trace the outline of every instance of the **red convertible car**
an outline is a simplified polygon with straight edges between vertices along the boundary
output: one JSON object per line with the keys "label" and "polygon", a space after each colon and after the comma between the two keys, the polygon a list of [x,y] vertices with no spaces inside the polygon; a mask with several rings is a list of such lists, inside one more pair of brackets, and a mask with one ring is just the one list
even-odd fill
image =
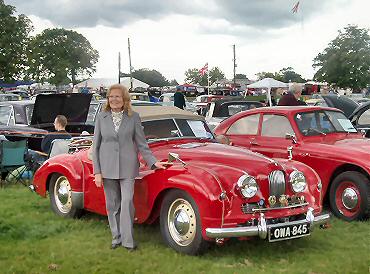
{"label": "red convertible car", "polygon": [[370,140],[361,135],[343,113],[338,109],[316,106],[318,107],[284,107],[262,108],[239,113],[222,122],[215,130],[215,135],[225,135],[233,145],[247,148],[252,151],[261,153],[269,157],[291,158],[295,160],[306,164],[314,169],[319,175],[322,181],[324,194],[334,214],[340,218],[348,221],[367,218],[369,213],[370,203]]}
{"label": "red convertible car", "polygon": [[[140,114],[145,133],[151,149],[158,160],[175,162],[164,170],[152,170],[146,166],[141,158],[140,175],[136,178],[134,201],[136,210],[135,222],[151,224],[159,218],[162,236],[166,244],[178,251],[189,254],[197,254],[203,251],[210,241],[215,241],[221,244],[227,239],[233,237],[243,238],[255,236],[272,242],[306,236],[310,234],[314,226],[326,223],[329,219],[329,214],[322,213],[322,205],[321,182],[316,172],[304,164],[286,159],[274,160],[241,148],[237,148],[218,143],[202,117],[173,107],[138,106],[133,109]],[[105,215],[106,209],[103,189],[95,187],[92,162],[87,149],[72,153],[58,155],[49,159],[35,173],[33,184],[34,189],[39,195],[46,197],[48,191],[52,208],[58,215],[66,217],[78,217],[83,209]]]}

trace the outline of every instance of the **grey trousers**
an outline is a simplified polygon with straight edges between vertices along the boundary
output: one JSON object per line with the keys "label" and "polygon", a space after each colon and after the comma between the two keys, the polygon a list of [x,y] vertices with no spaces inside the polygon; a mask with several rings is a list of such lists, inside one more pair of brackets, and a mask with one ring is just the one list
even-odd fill
{"label": "grey trousers", "polygon": [[108,215],[108,220],[112,235],[112,244],[122,243],[122,246],[132,248],[136,245],[133,238],[133,229],[134,215],[135,211],[133,203],[134,185],[134,179],[104,179],[103,180],[106,203],[106,207]]}

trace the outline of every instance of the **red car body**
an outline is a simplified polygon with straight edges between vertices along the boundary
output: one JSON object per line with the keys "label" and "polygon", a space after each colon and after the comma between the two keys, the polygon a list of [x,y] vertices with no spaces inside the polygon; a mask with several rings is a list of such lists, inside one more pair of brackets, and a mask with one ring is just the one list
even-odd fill
{"label": "red car body", "polygon": [[[204,242],[217,239],[219,243],[230,237],[257,236],[266,238],[273,226],[282,226],[296,223],[313,225],[328,222],[329,214],[322,214],[321,182],[317,174],[309,167],[301,163],[285,159],[273,160],[241,148],[236,148],[214,142],[212,133],[208,139],[194,136],[157,139],[150,143],[150,148],[157,159],[161,161],[167,161],[169,153],[177,153],[183,162],[176,162],[164,170],[152,170],[146,166],[141,158],[140,176],[136,178],[134,199],[135,209],[135,222],[140,223],[151,223],[160,218],[162,234],[168,245],[181,252],[195,254],[200,252]],[[69,211],[63,212],[63,206],[68,209],[68,203],[72,203],[72,208],[82,209],[106,215],[106,209],[103,189],[95,187],[92,162],[88,155],[88,150],[83,150],[75,153],[58,155],[45,162],[35,173],[33,186],[38,194],[46,198],[48,190],[53,204],[57,200],[57,214],[64,216],[72,216]],[[237,185],[238,179],[247,174],[255,179],[259,188],[253,197],[245,199]],[[282,192],[288,200],[280,202],[278,196],[273,204],[269,199],[275,180],[268,177],[275,171],[279,171],[285,177]],[[290,187],[289,176],[295,169],[303,172],[308,186],[301,193],[294,193]],[[145,134],[153,136],[148,130],[151,126],[146,122],[155,123],[164,119],[175,119],[168,116],[158,117],[158,107],[154,107],[158,121],[142,116]],[[200,121],[206,127],[202,117],[177,109],[177,116],[188,121]],[[181,210],[181,206],[195,213],[187,215]],[[183,219],[187,218],[188,222],[180,222],[178,218],[180,214],[185,214]],[[186,228],[193,241],[187,240]],[[55,187],[61,177],[61,187]],[[136,111],[140,113],[140,109],[149,107],[137,107]],[[170,208],[178,213],[172,215]],[[170,204],[167,211],[165,203]],[[276,234],[280,240],[285,238]],[[180,205],[174,208],[176,201]]]}
{"label": "red car body", "polygon": [[[326,107],[274,107],[272,108],[260,108],[239,113],[222,122],[213,132],[217,135],[227,136],[232,145],[243,147],[270,157],[288,158],[290,156],[295,160],[306,164],[314,169],[319,175],[323,184],[323,192],[333,211],[337,216],[346,220],[350,220],[366,218],[369,211],[370,197],[369,191],[370,169],[370,141],[355,130],[340,110]],[[347,129],[340,130],[341,125]],[[240,128],[244,122],[244,129]]]}

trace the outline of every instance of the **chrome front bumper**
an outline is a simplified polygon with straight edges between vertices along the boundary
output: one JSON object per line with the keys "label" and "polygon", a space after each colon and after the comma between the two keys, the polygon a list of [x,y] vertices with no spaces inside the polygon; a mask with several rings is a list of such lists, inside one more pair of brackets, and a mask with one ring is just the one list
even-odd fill
{"label": "chrome front bumper", "polygon": [[[221,238],[242,237],[249,237],[258,236],[262,239],[266,239],[268,230],[270,226],[266,224],[265,216],[261,212],[258,222],[257,226],[242,227],[224,228],[206,228],[206,236],[210,238]],[[327,213],[316,216],[313,215],[313,209],[309,208],[306,214],[306,221],[310,224],[311,230],[314,226],[324,224],[328,222],[330,218],[330,214]],[[290,222],[281,224],[287,225],[291,223]]]}

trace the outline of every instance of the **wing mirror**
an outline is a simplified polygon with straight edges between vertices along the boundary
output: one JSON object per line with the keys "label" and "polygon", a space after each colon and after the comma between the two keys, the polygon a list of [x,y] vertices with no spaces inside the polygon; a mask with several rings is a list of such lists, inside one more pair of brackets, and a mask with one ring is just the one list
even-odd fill
{"label": "wing mirror", "polygon": [[286,133],[285,138],[285,139],[289,139],[293,141],[292,142],[293,144],[297,144],[297,140],[295,135],[293,134]]}
{"label": "wing mirror", "polygon": [[175,153],[169,152],[168,157],[168,161],[169,163],[173,163],[173,162],[177,161],[181,162],[185,167],[186,163],[183,160],[182,161],[177,153]]}

